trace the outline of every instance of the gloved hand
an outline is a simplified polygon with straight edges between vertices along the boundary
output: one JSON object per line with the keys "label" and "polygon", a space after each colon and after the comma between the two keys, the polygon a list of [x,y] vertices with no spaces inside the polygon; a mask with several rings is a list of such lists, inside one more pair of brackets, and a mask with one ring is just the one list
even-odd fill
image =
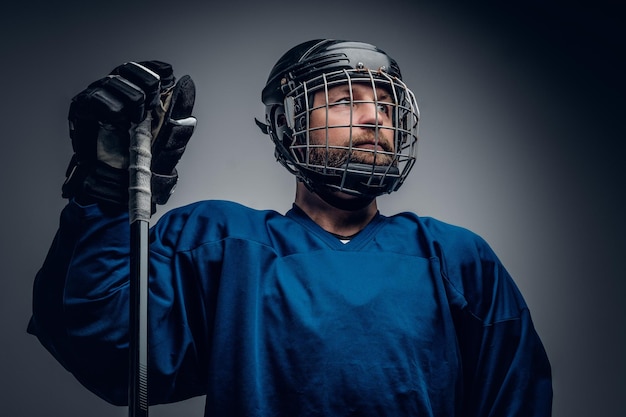
{"label": "gloved hand", "polygon": [[166,204],[178,180],[176,167],[195,128],[196,120],[191,114],[195,100],[195,85],[187,74],[176,82],[171,65],[158,61],[144,61],[139,63],[131,62],[118,66],[106,77],[94,82],[71,100],[68,118],[74,154],[68,168],[62,190],[63,198],[74,198],[82,204],[97,202],[124,206],[128,205],[128,194],[129,178],[128,173],[130,134],[133,127],[151,113],[152,125],[152,171],[151,184],[153,212],[156,204]]}

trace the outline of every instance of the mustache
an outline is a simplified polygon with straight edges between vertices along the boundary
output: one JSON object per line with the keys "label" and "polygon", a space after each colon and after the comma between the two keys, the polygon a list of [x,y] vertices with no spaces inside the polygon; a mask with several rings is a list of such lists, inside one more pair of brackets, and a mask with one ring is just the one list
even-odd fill
{"label": "mustache", "polygon": [[386,152],[393,152],[394,148],[391,142],[387,139],[381,135],[377,135],[373,132],[369,132],[351,136],[351,143],[353,148],[364,145],[375,145],[379,146]]}

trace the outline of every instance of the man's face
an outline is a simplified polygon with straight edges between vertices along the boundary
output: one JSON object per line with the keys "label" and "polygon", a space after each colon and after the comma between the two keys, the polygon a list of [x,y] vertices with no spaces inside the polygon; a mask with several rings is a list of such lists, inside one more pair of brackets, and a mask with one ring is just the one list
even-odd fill
{"label": "man's face", "polygon": [[328,106],[326,106],[326,95],[324,89],[315,93],[309,123],[311,148],[309,162],[316,165],[338,167],[347,162],[354,162],[375,165],[389,165],[393,163],[394,137],[392,114],[394,106],[392,98],[388,92],[381,88],[374,89],[371,84],[344,84],[328,88]]}

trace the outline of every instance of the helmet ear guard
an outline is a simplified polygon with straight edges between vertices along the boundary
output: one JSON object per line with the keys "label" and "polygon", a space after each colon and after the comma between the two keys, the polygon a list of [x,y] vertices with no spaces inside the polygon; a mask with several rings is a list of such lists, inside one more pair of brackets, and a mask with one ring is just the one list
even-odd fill
{"label": "helmet ear guard", "polygon": [[300,177],[297,167],[298,162],[294,158],[288,157],[292,154],[290,150],[293,143],[293,132],[288,123],[288,119],[286,115],[284,106],[276,105],[271,106],[267,106],[266,112],[265,123],[262,122],[255,118],[255,122],[262,132],[270,136],[275,145],[275,157],[289,172]]}
{"label": "helmet ear guard", "polygon": [[[279,162],[306,184],[309,189],[318,192],[338,191],[370,199],[383,194],[395,191],[401,186],[415,162],[419,113],[414,95],[401,80],[399,67],[389,56],[372,45],[354,42],[326,40],[305,42],[287,52],[275,66],[270,75],[262,96],[266,109],[266,124],[256,121],[263,132],[269,134],[275,145],[275,154]],[[336,86],[350,84],[350,102],[351,108],[362,103],[373,103],[376,107],[383,106],[390,109],[392,126],[382,126],[376,118],[375,124],[361,125],[354,124],[352,112],[348,123],[338,126],[315,127],[318,138],[320,133],[326,131],[326,145],[312,144],[312,129],[308,124],[313,111],[328,111],[333,106],[328,101],[328,91]],[[353,130],[364,129],[374,132],[378,144],[382,129],[393,130],[393,150],[367,150],[353,146]],[[328,132],[333,128],[349,128],[349,145],[343,146],[329,145]],[[352,85],[357,83],[370,85],[375,94],[373,100],[352,100]],[[322,151],[345,155],[345,160],[331,164],[327,155],[324,163],[312,162],[309,156]],[[368,153],[373,156],[373,163],[365,163],[355,158],[355,154]],[[313,105],[313,96],[321,93],[325,94],[325,103]],[[388,92],[389,98],[377,99],[378,88]]]}

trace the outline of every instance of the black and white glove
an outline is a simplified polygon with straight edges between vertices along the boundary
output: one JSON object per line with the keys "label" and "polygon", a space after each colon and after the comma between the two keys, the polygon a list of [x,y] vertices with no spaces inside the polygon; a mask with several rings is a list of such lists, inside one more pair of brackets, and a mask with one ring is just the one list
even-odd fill
{"label": "black and white glove", "polygon": [[195,86],[188,74],[176,81],[171,65],[160,61],[127,62],[117,67],[106,77],[94,82],[71,100],[68,118],[74,154],[68,167],[62,191],[63,198],[73,198],[84,204],[95,202],[124,206],[128,204],[129,177],[128,173],[130,136],[133,127],[151,114],[152,141],[151,186],[153,213],[157,204],[166,204],[178,180],[176,167],[196,126],[196,119],[191,115],[195,100]]}

